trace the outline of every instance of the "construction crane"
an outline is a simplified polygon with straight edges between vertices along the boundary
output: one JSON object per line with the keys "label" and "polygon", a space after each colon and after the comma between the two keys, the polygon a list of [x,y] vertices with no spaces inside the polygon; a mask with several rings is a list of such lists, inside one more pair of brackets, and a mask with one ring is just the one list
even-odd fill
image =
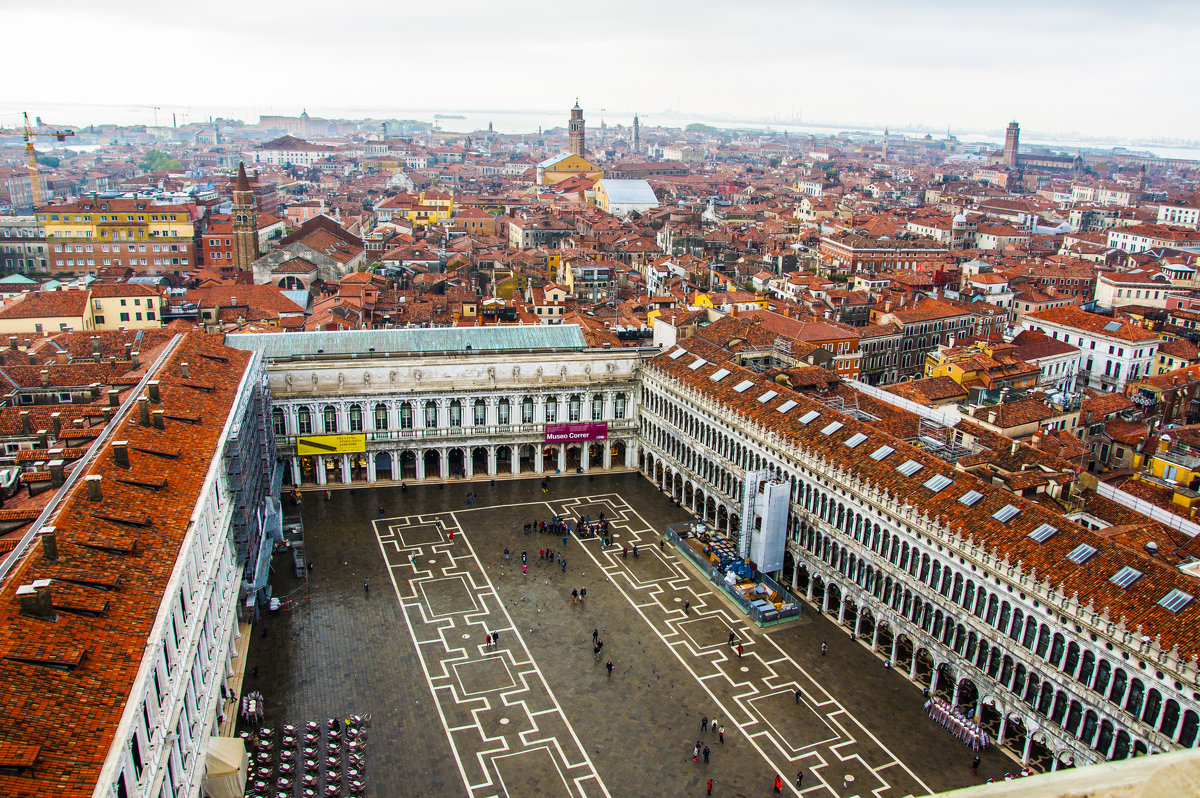
{"label": "construction crane", "polygon": [[25,146],[27,166],[30,173],[32,202],[35,209],[42,204],[40,184],[38,177],[39,170],[34,145],[34,137],[53,137],[60,142],[75,135],[74,131],[68,130],[58,130],[44,133],[36,132],[30,122],[28,113],[24,113],[24,130],[0,130],[1,135],[23,135]]}

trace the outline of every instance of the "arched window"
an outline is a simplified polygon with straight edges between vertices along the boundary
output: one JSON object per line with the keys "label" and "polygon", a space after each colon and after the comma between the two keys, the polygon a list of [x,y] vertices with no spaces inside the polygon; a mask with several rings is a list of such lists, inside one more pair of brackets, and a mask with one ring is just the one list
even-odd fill
{"label": "arched window", "polygon": [[1159,729],[1163,734],[1174,740],[1176,730],[1179,722],[1181,709],[1179,704],[1173,699],[1168,699],[1166,703]]}
{"label": "arched window", "polygon": [[453,399],[449,405],[449,425],[452,427],[462,427],[463,423],[462,402],[457,399]]}
{"label": "arched window", "polygon": [[325,433],[336,433],[338,430],[336,409],[331,405],[326,405],[323,410],[323,424]]}
{"label": "arched window", "polygon": [[1140,715],[1142,711],[1145,692],[1144,686],[1140,679],[1135,678],[1131,680],[1127,698],[1125,704],[1125,709],[1135,717]]}
{"label": "arched window", "polygon": [[534,419],[534,403],[531,397],[525,396],[522,401],[522,423],[526,424],[533,423]]}
{"label": "arched window", "polygon": [[438,415],[436,402],[432,400],[426,400],[424,407],[424,426],[428,429],[438,428]]}
{"label": "arched window", "polygon": [[499,400],[497,407],[497,423],[501,425],[506,425],[510,424],[510,401],[506,397]]}
{"label": "arched window", "polygon": [[1128,684],[1128,677],[1123,669],[1119,668],[1114,671],[1112,683],[1112,686],[1109,692],[1109,700],[1119,706],[1121,702]]}
{"label": "arched window", "polygon": [[1159,713],[1162,707],[1162,697],[1160,692],[1156,688],[1152,688],[1147,692],[1145,707],[1142,714],[1142,721],[1152,726],[1157,722]]}
{"label": "arched window", "polygon": [[349,431],[354,432],[363,432],[363,423],[362,410],[361,406],[357,404],[353,404],[349,408],[348,416],[349,420]]}
{"label": "arched window", "polygon": [[400,429],[413,429],[414,424],[413,417],[413,405],[409,402],[403,402],[400,406]]}
{"label": "arched window", "polygon": [[624,419],[626,415],[626,395],[623,393],[619,393],[615,395],[614,406],[614,418],[618,420]]}
{"label": "arched window", "polygon": [[286,435],[286,426],[284,413],[282,408],[277,407],[272,409],[272,415],[273,433],[277,436],[282,436]]}
{"label": "arched window", "polygon": [[486,402],[482,399],[476,399],[473,404],[473,426],[484,426],[486,423]]}
{"label": "arched window", "polygon": [[551,396],[546,398],[544,409],[545,423],[553,423],[557,422],[558,410],[558,406],[557,397]]}
{"label": "arched window", "polygon": [[1096,676],[1092,686],[1094,691],[1103,695],[1108,687],[1112,669],[1110,663],[1103,659],[1099,661],[1096,671]]}
{"label": "arched window", "polygon": [[374,428],[378,431],[384,431],[388,429],[388,410],[386,405],[382,403],[376,403],[374,410]]}
{"label": "arched window", "polygon": [[591,420],[596,421],[602,420],[604,416],[604,399],[602,394],[595,394],[592,399],[591,414]]}
{"label": "arched window", "polygon": [[568,420],[572,422],[579,421],[581,417],[581,408],[582,400],[581,396],[577,394],[574,394],[569,397],[569,413]]}
{"label": "arched window", "polygon": [[306,407],[300,407],[297,413],[297,430],[299,435],[307,435],[312,433],[312,422],[310,410]]}

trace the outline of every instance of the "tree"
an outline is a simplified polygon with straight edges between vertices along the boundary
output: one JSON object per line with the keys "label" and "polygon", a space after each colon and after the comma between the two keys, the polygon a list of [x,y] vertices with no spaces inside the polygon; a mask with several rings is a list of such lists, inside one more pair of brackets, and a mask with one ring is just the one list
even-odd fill
{"label": "tree", "polygon": [[179,161],[156,149],[148,150],[142,160],[138,163],[138,167],[144,171],[148,172],[167,171],[182,169],[182,163]]}
{"label": "tree", "polygon": [[51,155],[39,154],[35,156],[37,163],[46,166],[53,168],[60,166],[60,158]]}

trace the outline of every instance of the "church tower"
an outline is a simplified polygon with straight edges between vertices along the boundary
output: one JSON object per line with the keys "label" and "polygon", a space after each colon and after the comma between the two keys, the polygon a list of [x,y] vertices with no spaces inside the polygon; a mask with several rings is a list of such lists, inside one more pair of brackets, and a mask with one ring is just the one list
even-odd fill
{"label": "church tower", "polygon": [[577,100],[575,105],[571,110],[568,131],[569,135],[568,152],[581,158],[585,157],[585,123],[582,110]]}
{"label": "church tower", "polygon": [[889,130],[885,128],[882,145],[882,160],[886,163],[889,159],[889,147],[890,143],[889,138]]}
{"label": "church tower", "polygon": [[1017,122],[1013,121],[1007,126],[1002,160],[1002,165],[1016,170],[1018,164],[1019,142],[1019,126]]}
{"label": "church tower", "polygon": [[233,252],[234,266],[237,271],[247,271],[251,269],[253,262],[259,258],[257,222],[257,211],[254,195],[249,185],[243,162],[239,164],[238,171],[232,195],[232,210]]}
{"label": "church tower", "polygon": [[632,138],[632,152],[636,153],[640,152],[640,126],[637,114],[635,112],[635,115],[632,126],[633,131]]}

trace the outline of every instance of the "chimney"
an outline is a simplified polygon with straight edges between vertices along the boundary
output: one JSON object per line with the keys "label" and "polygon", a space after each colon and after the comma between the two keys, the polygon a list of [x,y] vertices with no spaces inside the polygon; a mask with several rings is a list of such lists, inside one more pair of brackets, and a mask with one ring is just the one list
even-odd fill
{"label": "chimney", "polygon": [[154,427],[160,430],[165,430],[165,410],[155,410],[152,414],[152,421]]}
{"label": "chimney", "polygon": [[10,335],[8,341],[9,339],[9,348],[14,351],[18,349],[18,337],[15,335]]}
{"label": "chimney", "polygon": [[139,412],[139,420],[142,426],[150,426],[150,420],[148,404],[148,398],[144,395],[138,398]]}
{"label": "chimney", "polygon": [[186,360],[181,363],[181,375],[183,379],[190,379],[189,374],[189,364]]}
{"label": "chimney", "polygon": [[31,617],[48,620],[56,619],[56,615],[53,609],[52,594],[50,587],[51,579],[36,580],[31,584],[18,586],[16,593],[20,604],[20,614]]}
{"label": "chimney", "polygon": [[45,526],[39,532],[39,536],[41,540],[43,553],[46,559],[51,560],[58,560],[58,555],[56,533],[56,528],[53,526]]}
{"label": "chimney", "polygon": [[148,392],[150,401],[156,404],[161,404],[160,382],[157,380],[153,380],[148,383]]}
{"label": "chimney", "polygon": [[111,389],[107,392],[108,398],[108,403],[110,407],[118,407],[120,400],[120,392],[116,389]]}
{"label": "chimney", "polygon": [[61,431],[61,413],[57,412],[51,413],[51,432],[56,440],[60,437]]}
{"label": "chimney", "polygon": [[1013,441],[1010,447],[1010,454],[1014,456],[1017,452],[1019,444],[1015,441]]}
{"label": "chimney", "polygon": [[89,387],[89,394],[91,399],[94,400],[99,398],[102,386],[102,383],[92,383]]}
{"label": "chimney", "polygon": [[1149,555],[1153,557],[1157,556],[1159,552],[1159,548],[1157,542],[1150,541],[1145,544],[1145,548]]}
{"label": "chimney", "polygon": [[65,350],[59,350],[56,354],[57,363],[61,365],[65,365],[69,363],[70,357],[69,353]]}
{"label": "chimney", "polygon": [[140,368],[140,350],[132,352],[131,358],[132,364],[132,368],[135,369]]}
{"label": "chimney", "polygon": [[22,410],[19,414],[21,432],[23,435],[27,435],[31,434],[30,411],[26,410]]}
{"label": "chimney", "polygon": [[125,358],[130,360],[132,356],[132,350],[133,346],[132,342],[128,342],[124,344]]}
{"label": "chimney", "polygon": [[27,361],[29,365],[37,365],[37,359],[35,353],[31,350],[27,350]]}
{"label": "chimney", "polygon": [[98,336],[92,336],[91,341],[91,349],[93,353],[97,357],[101,355],[101,342]]}
{"label": "chimney", "polygon": [[44,429],[39,429],[36,433],[38,441],[38,447],[43,449],[48,447],[48,431]]}
{"label": "chimney", "polygon": [[128,447],[128,441],[124,440],[114,441],[112,445],[113,447],[114,460],[119,467],[126,468],[130,468],[130,463]]}
{"label": "chimney", "polygon": [[43,369],[39,371],[40,377],[40,382],[43,387],[48,387],[50,382],[50,373],[48,369]]}
{"label": "chimney", "polygon": [[89,500],[95,502],[101,501],[103,497],[101,487],[102,475],[88,475],[85,479],[87,485],[88,497]]}
{"label": "chimney", "polygon": [[56,488],[61,487],[65,480],[65,461],[62,459],[53,459],[49,461],[48,466],[51,476],[51,480],[52,486]]}

